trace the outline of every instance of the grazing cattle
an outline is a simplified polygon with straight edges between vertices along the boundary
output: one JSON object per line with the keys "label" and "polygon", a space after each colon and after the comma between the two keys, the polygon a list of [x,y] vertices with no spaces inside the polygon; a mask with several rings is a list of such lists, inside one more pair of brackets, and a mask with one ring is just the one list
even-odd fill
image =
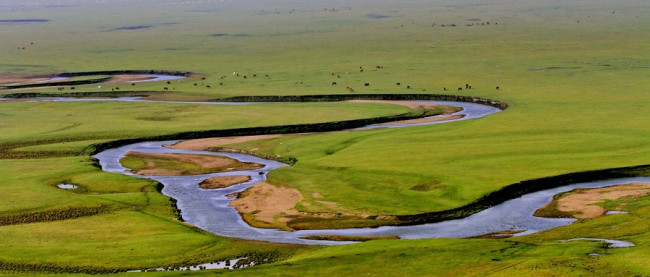
{"label": "grazing cattle", "polygon": [[115,87],[115,90],[120,90],[120,88],[119,87]]}
{"label": "grazing cattle", "polygon": [[75,87],[70,87],[70,90],[75,90]]}
{"label": "grazing cattle", "polygon": [[206,80],[206,77],[202,77],[201,80]]}
{"label": "grazing cattle", "polygon": [[242,77],[245,79],[247,79],[247,76],[245,75]]}
{"label": "grazing cattle", "polygon": [[498,86],[497,85],[496,90],[500,90],[500,87]]}
{"label": "grazing cattle", "polygon": [[211,88],[211,86],[210,85],[206,85],[206,88]]}
{"label": "grazing cattle", "polygon": [[170,81],[166,81],[166,84],[171,84],[171,82]]}
{"label": "grazing cattle", "polygon": [[58,90],[60,91],[64,90],[64,87],[59,87]]}
{"label": "grazing cattle", "polygon": [[409,85],[407,85],[407,89],[411,89],[411,86]]}
{"label": "grazing cattle", "polygon": [[465,84],[465,88],[468,89],[469,87],[469,85],[467,84]]}
{"label": "grazing cattle", "polygon": [[135,86],[135,83],[131,83],[131,86]]}
{"label": "grazing cattle", "polygon": [[396,85],[399,86],[402,84],[399,82],[397,82]]}
{"label": "grazing cattle", "polygon": [[464,88],[460,87],[459,86],[458,91],[462,91],[463,89]]}
{"label": "grazing cattle", "polygon": [[471,84],[468,88],[468,89],[472,89],[472,88]]}
{"label": "grazing cattle", "polygon": [[337,85],[337,82],[332,82],[331,86],[332,85]]}
{"label": "grazing cattle", "polygon": [[447,88],[445,87],[443,87],[443,91],[447,91]]}
{"label": "grazing cattle", "polygon": [[223,82],[220,82],[219,85],[222,86],[223,86]]}
{"label": "grazing cattle", "polygon": [[197,86],[199,84],[195,83],[194,82],[193,86]]}
{"label": "grazing cattle", "polygon": [[99,89],[100,89],[103,87],[101,86],[96,87]]}
{"label": "grazing cattle", "polygon": [[257,74],[254,74],[251,76],[256,77],[257,77]]}
{"label": "grazing cattle", "polygon": [[166,87],[162,88],[166,91],[168,90],[168,87]]}
{"label": "grazing cattle", "polygon": [[369,86],[370,84],[369,83],[365,83],[364,86]]}

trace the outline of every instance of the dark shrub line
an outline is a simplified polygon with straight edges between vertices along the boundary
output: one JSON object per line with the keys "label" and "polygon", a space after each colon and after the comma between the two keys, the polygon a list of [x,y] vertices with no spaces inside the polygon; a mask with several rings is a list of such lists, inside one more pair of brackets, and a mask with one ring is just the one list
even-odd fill
{"label": "dark shrub line", "polygon": [[46,93],[36,92],[16,93],[12,93],[6,94],[2,97],[9,98],[36,98],[59,97],[70,97],[74,98],[83,97],[108,97],[112,98],[129,96],[136,97],[145,97],[153,93],[158,93],[154,91],[99,91],[93,92],[87,91],[83,92],[79,92],[59,93]]}
{"label": "dark shrub line", "polygon": [[4,215],[0,215],[0,226],[8,225],[27,224],[25,223],[45,222],[56,221],[100,214],[111,212],[111,206],[107,205],[99,205],[101,206],[89,207],[70,207],[58,209],[31,212],[14,214]]}
{"label": "dark shrub line", "polygon": [[70,86],[81,85],[94,84],[104,82],[113,78],[111,77],[104,77],[100,78],[97,78],[85,80],[60,81],[39,83],[19,84],[2,86],[3,88],[10,89],[28,88],[35,87],[41,87],[64,86]]}
{"label": "dark shrub line", "polygon": [[468,102],[486,105],[498,108],[504,110],[509,107],[507,103],[495,100],[484,98],[459,95],[435,94],[336,94],[332,95],[297,95],[275,96],[239,96],[220,99],[214,101],[231,102],[311,102],[334,101],[361,100],[428,100],[449,101]]}
{"label": "dark shrub line", "polygon": [[[169,204],[172,208],[172,211],[176,219],[181,222],[185,222],[183,218],[182,217],[182,211],[178,208],[177,201],[175,198],[168,197],[169,199]],[[156,191],[161,194],[164,187],[164,184],[157,182],[156,187]],[[98,167],[101,169],[101,166]]]}
{"label": "dark shrub line", "polygon": [[[0,86],[0,88],[8,89],[12,89],[36,87],[68,86],[83,85],[101,83],[113,79],[112,75],[130,74],[137,75],[144,75],[148,74],[157,75],[162,75],[181,76],[188,77],[195,73],[191,72],[185,71],[159,70],[110,70],[108,71],[98,71],[76,72],[66,72],[58,74],[53,74],[52,77],[63,77],[67,78],[72,77],[88,76],[103,75],[111,75],[108,77],[104,77],[85,80],[81,80],[65,81],[67,80],[39,83],[21,84]],[[34,98],[39,96],[30,96]]]}
{"label": "dark shrub line", "polygon": [[[91,145],[84,152],[92,155],[105,150],[129,144],[148,141],[181,140],[214,137],[226,137],[271,134],[285,134],[309,132],[321,132],[338,131],[363,127],[368,125],[401,120],[415,119],[431,115],[426,112],[420,111],[413,112],[396,115],[371,118],[307,124],[284,125],[260,127],[239,128],[215,130],[191,131],[172,134],[119,140]],[[361,94],[357,95],[307,95],[285,96],[243,96],[213,100],[215,101],[238,102],[306,102],[339,101],[359,99],[386,100],[434,100],[468,102],[482,104],[504,109],[509,108],[507,103],[489,99],[465,96],[430,94]]]}
{"label": "dark shrub line", "polygon": [[109,70],[107,71],[98,71],[76,72],[67,72],[58,74],[57,77],[75,77],[82,76],[105,75],[112,75],[133,74],[139,74],[170,75],[173,76],[183,76],[188,77],[193,74],[193,72],[185,71],[161,70]]}
{"label": "dark shrub line", "polygon": [[425,213],[413,215],[402,215],[396,216],[399,222],[395,225],[413,225],[438,222],[447,220],[463,218],[514,198],[519,197],[525,194],[572,184],[602,180],[632,177],[645,176],[650,175],[650,165],[635,166],[586,171],[528,180],[509,185],[486,195],[469,204],[458,208],[442,211]]}
{"label": "dark shrub line", "polygon": [[[128,268],[124,266],[118,267],[110,267],[83,265],[78,266],[72,265],[61,265],[53,263],[41,262],[22,263],[9,261],[0,259],[0,272],[4,272],[27,273],[32,272],[63,273],[75,273],[98,274],[118,273],[136,269],[137,268]],[[252,264],[257,265],[276,262],[282,259],[288,258],[291,255],[277,250],[269,251],[249,251],[242,253],[235,257],[214,261],[214,263],[224,262],[228,263],[232,259],[241,259],[231,266],[235,269],[245,267]],[[178,262],[159,267],[169,271],[178,270],[184,267],[195,267],[202,264],[211,262],[203,258],[201,259],[195,259],[182,262]],[[144,267],[143,271],[155,271]]]}
{"label": "dark shrub line", "polygon": [[214,137],[248,136],[252,135],[275,134],[286,134],[310,132],[321,132],[336,131],[357,128],[372,124],[419,118],[423,116],[424,112],[415,112],[398,115],[380,117],[374,118],[360,119],[321,123],[286,125],[227,129],[183,132],[174,134],[128,139],[124,139],[103,143],[94,144],[89,147],[87,153],[95,154],[105,150],[129,144],[147,141],[183,140],[190,139]]}

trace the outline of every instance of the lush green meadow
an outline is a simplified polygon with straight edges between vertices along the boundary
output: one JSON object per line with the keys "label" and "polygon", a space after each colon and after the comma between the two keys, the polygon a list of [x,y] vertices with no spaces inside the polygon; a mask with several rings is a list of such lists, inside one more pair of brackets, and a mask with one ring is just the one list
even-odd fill
{"label": "lush green meadow", "polygon": [[[483,1],[323,1],[121,1],[10,1],[0,4],[0,19],[48,19],[52,21],[30,24],[0,24],[0,74],[46,74],[64,72],[131,69],[187,70],[207,77],[170,82],[76,86],[75,92],[108,92],[118,85],[123,90],[150,91],[150,99],[201,100],[247,95],[349,94],[347,86],[359,93],[453,93],[501,100],[511,105],[506,111],[476,120],[408,128],[290,136],[230,145],[236,148],[298,158],[297,164],[270,173],[271,184],[297,188],[305,198],[295,208],[308,212],[340,212],[356,214],[403,215],[457,208],[501,187],[524,180],[579,171],[650,164],[650,131],[648,117],[650,102],[650,6],[642,0],[544,2],[529,0],[487,3]],[[409,108],[384,104],[338,103],[267,104],[238,106],[220,106],[171,103],[94,102],[0,102],[0,219],[33,218],[32,223],[0,225],[0,273],[24,272],[35,265],[50,271],[69,269],[109,270],[177,265],[192,262],[207,262],[256,253],[270,253],[282,262],[217,274],[298,276],[367,274],[373,276],[490,275],[501,276],[524,275],[649,275],[648,196],[627,204],[628,215],[610,215],[531,235],[502,240],[468,239],[390,240],[321,248],[224,239],[178,221],[170,199],[158,193],[154,182],[100,171],[84,151],[91,143],[192,131],[336,121],[407,113]],[[606,249],[596,242],[558,242],[575,236],[632,240],[637,246],[624,249]],[[14,91],[0,90],[0,96],[18,92],[72,92],[66,87]],[[81,186],[74,192],[54,187],[63,181]],[[211,271],[175,274],[216,274]]]}

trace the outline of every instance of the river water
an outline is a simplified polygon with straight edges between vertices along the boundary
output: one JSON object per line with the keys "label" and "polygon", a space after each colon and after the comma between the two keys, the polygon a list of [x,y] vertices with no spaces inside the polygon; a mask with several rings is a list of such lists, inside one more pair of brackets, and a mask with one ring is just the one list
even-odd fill
{"label": "river water", "polygon": [[[255,228],[244,222],[236,210],[228,205],[233,198],[225,195],[242,191],[259,182],[264,181],[269,171],[286,165],[279,162],[243,154],[183,150],[166,148],[164,145],[176,143],[178,141],[158,141],[132,144],[104,151],[95,155],[105,171],[152,179],[165,184],[162,193],[175,199],[185,221],[200,228],[221,236],[275,242],[329,245],[351,243],[349,242],[321,241],[303,239],[300,237],[316,235],[369,236],[396,236],[406,239],[435,238],[459,238],[475,236],[507,230],[524,231],[515,235],[524,235],[572,223],[575,219],[556,219],[533,217],[534,211],[552,199],[554,194],[579,188],[593,188],[635,182],[650,182],[650,177],[628,178],[575,184],[528,194],[518,198],[510,200],[466,218],[435,223],[410,226],[386,226],[375,228],[356,228],[329,230],[304,230],[291,232],[274,229]],[[258,170],[242,171],[186,176],[146,176],[132,174],[118,162],[129,151],[153,153],[173,153],[222,155],[242,161],[264,164],[264,168]],[[463,111],[457,112],[465,117],[452,121],[475,119],[501,111],[495,108],[472,103],[439,101],[420,101],[462,107]],[[205,179],[217,176],[231,176],[234,175],[247,175],[251,177],[251,181],[222,189],[207,190],[199,188],[198,184]],[[372,125],[360,129],[376,128],[405,127],[416,125],[449,123],[450,121],[414,124]]]}

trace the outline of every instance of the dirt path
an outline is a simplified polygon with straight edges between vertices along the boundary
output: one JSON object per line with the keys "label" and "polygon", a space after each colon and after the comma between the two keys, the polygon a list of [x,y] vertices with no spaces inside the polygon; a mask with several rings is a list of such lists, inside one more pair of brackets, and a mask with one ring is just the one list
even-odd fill
{"label": "dirt path", "polygon": [[165,147],[177,149],[192,150],[197,150],[202,151],[207,150],[212,147],[243,142],[255,140],[267,139],[277,137],[281,135],[258,135],[256,136],[247,136],[225,137],[221,137],[190,140],[182,141],[172,145],[165,145]]}
{"label": "dirt path", "polygon": [[210,178],[203,181],[199,184],[199,187],[205,189],[215,189],[224,188],[250,181],[252,177],[245,175],[240,175],[236,176],[219,176]]}
{"label": "dirt path", "polygon": [[427,109],[425,110],[434,109],[436,108],[440,105],[430,103],[426,103],[414,101],[403,101],[383,100],[350,100],[345,102],[360,103],[380,103],[397,105],[404,106],[414,109]]}
{"label": "dirt path", "polygon": [[550,209],[554,208],[563,213],[567,213],[578,219],[595,218],[605,214],[607,210],[598,205],[606,200],[614,200],[628,196],[642,196],[650,194],[650,183],[633,183],[631,184],[621,185],[590,189],[580,189],[574,190],[565,195],[559,197],[550,202],[543,207],[536,211],[536,215],[546,209]]}

